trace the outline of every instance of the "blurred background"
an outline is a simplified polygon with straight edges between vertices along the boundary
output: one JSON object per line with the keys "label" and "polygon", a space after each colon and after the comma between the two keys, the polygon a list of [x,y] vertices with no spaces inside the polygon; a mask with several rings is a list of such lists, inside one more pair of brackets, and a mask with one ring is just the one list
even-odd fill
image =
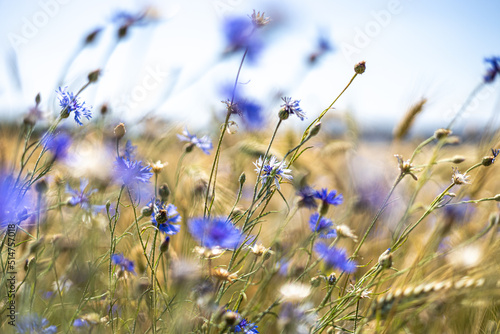
{"label": "blurred background", "polygon": [[[301,100],[302,107],[312,121],[337,95],[353,75],[353,65],[362,60],[366,60],[367,70],[347,91],[335,106],[339,113],[347,113],[359,123],[362,133],[391,136],[393,129],[412,105],[426,99],[424,107],[412,129],[412,133],[426,133],[447,125],[469,94],[482,80],[487,68],[483,58],[500,55],[498,42],[500,2],[483,0],[474,2],[385,0],[367,1],[248,1],[241,0],[157,1],[42,0],[17,2],[2,0],[0,4],[0,116],[2,120],[20,122],[34,102],[37,92],[42,96],[41,109],[49,115],[57,115],[58,107],[55,91],[60,86],[76,91],[85,83],[89,72],[100,68],[103,74],[99,82],[86,90],[81,96],[96,114],[106,104],[109,114],[118,121],[126,121],[130,129],[155,116],[197,129],[205,127],[213,120],[223,119],[225,111],[223,87],[234,82],[242,52],[228,52],[223,23],[230,17],[251,15],[253,10],[264,12],[272,21],[262,32],[262,48],[257,56],[245,62],[239,81],[242,94],[263,105],[264,115],[273,127],[282,95]],[[496,122],[495,112],[500,106],[498,81],[483,89],[456,124],[460,131],[479,132],[487,123]],[[119,28],[128,20],[135,21],[123,38],[117,38]],[[84,40],[94,31],[96,36],[91,43]],[[306,127],[308,121],[295,126]]]}

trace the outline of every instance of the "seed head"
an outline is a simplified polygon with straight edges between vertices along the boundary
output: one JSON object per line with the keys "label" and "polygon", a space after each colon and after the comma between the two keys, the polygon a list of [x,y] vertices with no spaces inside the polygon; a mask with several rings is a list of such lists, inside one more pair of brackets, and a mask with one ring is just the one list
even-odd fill
{"label": "seed head", "polygon": [[121,139],[125,134],[126,133],[126,129],[124,123],[119,123],[114,129],[114,134],[117,139]]}
{"label": "seed head", "polygon": [[366,66],[365,61],[361,61],[355,65],[354,69],[357,74],[363,74],[365,72]]}
{"label": "seed head", "polygon": [[253,13],[251,16],[252,21],[255,26],[258,27],[262,27],[270,23],[270,19],[271,18],[263,16],[266,14],[263,11],[261,15],[261,13],[254,10],[253,9]]}
{"label": "seed head", "polygon": [[452,132],[451,130],[442,128],[437,130],[434,133],[434,137],[439,140],[439,139],[444,138],[451,134]]}
{"label": "seed head", "polygon": [[212,275],[216,278],[222,281],[226,281],[230,283],[231,283],[236,279],[238,278],[237,274],[228,272],[226,269],[222,268],[218,268],[212,271]]}
{"label": "seed head", "polygon": [[456,168],[452,167],[453,171],[452,180],[453,183],[457,185],[468,184],[470,184],[469,178],[470,176],[465,174],[461,174],[458,170],[458,168]]}

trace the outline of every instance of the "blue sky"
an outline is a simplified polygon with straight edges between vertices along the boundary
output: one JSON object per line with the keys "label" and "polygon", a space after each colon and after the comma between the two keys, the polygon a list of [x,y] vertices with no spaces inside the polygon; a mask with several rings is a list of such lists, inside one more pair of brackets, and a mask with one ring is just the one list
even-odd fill
{"label": "blue sky", "polygon": [[[411,104],[425,96],[429,103],[416,124],[417,128],[438,128],[446,125],[453,113],[482,78],[486,67],[482,58],[500,54],[498,34],[500,30],[500,1],[416,1],[287,1],[250,1],[244,0],[153,1],[46,0],[17,2],[2,0],[0,4],[0,74],[0,115],[20,119],[32,102],[36,93],[41,92],[44,110],[56,112],[57,104],[54,95],[64,65],[81,43],[84,36],[97,27],[105,27],[96,45],[81,52],[64,78],[64,86],[77,91],[85,82],[87,73],[97,68],[104,69],[101,83],[84,92],[82,96],[96,111],[104,101],[112,105],[116,119],[131,122],[139,119],[147,113],[163,116],[197,128],[204,126],[215,115],[220,116],[224,113],[220,86],[234,80],[239,61],[238,55],[220,58],[225,46],[221,29],[225,16],[251,14],[253,9],[265,11],[273,20],[266,33],[266,46],[256,64],[244,64],[240,80],[245,94],[265,103],[265,112],[271,120],[279,108],[280,101],[274,97],[284,93],[298,99],[312,120],[341,91],[352,75],[354,64],[363,59],[368,64],[366,73],[358,77],[336,106],[338,114],[348,110],[366,128],[393,127]],[[159,21],[153,25],[134,28],[126,40],[112,49],[116,27],[109,21],[117,10],[141,11],[148,6]],[[487,88],[461,122],[471,127],[480,127],[499,106],[499,88],[497,83]],[[314,50],[319,33],[329,36],[336,51],[325,56],[312,68],[307,66],[306,58]],[[15,85],[17,67],[20,85]]]}

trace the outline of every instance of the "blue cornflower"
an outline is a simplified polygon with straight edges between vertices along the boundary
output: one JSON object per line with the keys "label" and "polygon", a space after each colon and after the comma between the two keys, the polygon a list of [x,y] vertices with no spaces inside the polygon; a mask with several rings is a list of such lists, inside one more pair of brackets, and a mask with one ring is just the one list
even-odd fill
{"label": "blue cornflower", "polygon": [[356,269],[356,263],[348,259],[346,252],[344,249],[337,248],[333,246],[329,247],[323,243],[319,243],[315,245],[314,249],[329,267],[334,267],[339,269],[348,273],[353,273]]}
{"label": "blue cornflower", "polygon": [[265,125],[264,124],[265,119],[262,113],[263,109],[261,105],[256,102],[249,99],[243,96],[240,92],[241,89],[237,89],[231,85],[224,85],[222,88],[222,92],[223,96],[228,97],[223,103],[226,104],[228,109],[231,114],[238,114],[243,120],[248,129],[258,129]]}
{"label": "blue cornflower", "polygon": [[200,217],[192,219],[189,223],[189,230],[192,236],[199,242],[201,246],[209,248],[216,248],[233,249],[237,247],[242,237],[241,231],[233,225],[231,221],[224,217],[217,217],[209,219]]}
{"label": "blue cornflower", "polygon": [[135,185],[139,183],[148,183],[150,178],[153,176],[152,169],[150,166],[143,166],[141,160],[135,160],[134,155],[135,147],[128,141],[125,149],[124,156],[116,158],[114,172],[115,170],[115,177],[122,182],[122,184],[129,186]]}
{"label": "blue cornflower", "polygon": [[119,265],[121,270],[123,271],[127,271],[135,274],[134,266],[134,262],[124,257],[123,254],[113,254],[111,257],[112,263],[116,265]]}
{"label": "blue cornflower", "polygon": [[[333,238],[337,236],[336,229],[335,231],[333,223],[331,220],[321,216],[316,212],[311,215],[309,222],[310,227],[313,232],[318,232],[320,237],[323,238]],[[319,218],[319,223],[318,221]]]}
{"label": "blue cornflower", "polygon": [[64,113],[62,114],[69,116],[73,111],[74,115],[74,118],[77,124],[82,125],[81,118],[85,117],[88,121],[92,116],[91,110],[85,107],[85,102],[81,103],[79,102],[79,98],[74,96],[73,92],[66,92],[67,86],[63,89],[59,86],[59,91],[55,91],[59,94],[59,104],[63,109]]}
{"label": "blue cornflower", "polygon": [[293,102],[291,97],[282,97],[282,99],[285,103],[281,106],[280,114],[279,114],[281,119],[283,120],[288,118],[290,114],[294,114],[303,121],[305,118],[305,114],[300,107],[299,102],[300,104],[300,100],[293,100]]}
{"label": "blue cornflower", "polygon": [[57,327],[53,325],[49,327],[49,321],[45,318],[41,318],[36,314],[31,314],[29,315],[20,317],[16,324],[16,328],[19,333],[24,334],[53,334],[57,332]]}
{"label": "blue cornflower", "polygon": [[260,37],[256,31],[256,25],[246,17],[232,17],[225,20],[223,25],[227,46],[228,52],[235,52],[241,50],[246,50],[249,61],[254,61],[262,48],[262,43]]}
{"label": "blue cornflower", "polygon": [[491,68],[488,69],[486,74],[484,76],[484,82],[487,83],[492,83],[495,79],[497,75],[500,75],[500,57],[492,57],[490,58],[485,58],[484,61],[490,64]]}
{"label": "blue cornflower", "polygon": [[19,224],[29,218],[31,214],[30,210],[33,206],[29,193],[16,184],[14,175],[8,174],[4,174],[0,169],[0,232],[7,228],[7,224]]}
{"label": "blue cornflower", "polygon": [[491,151],[493,156],[492,163],[494,163],[496,159],[496,158],[500,153],[500,149],[493,149],[492,147]]}
{"label": "blue cornflower", "polygon": [[289,180],[293,178],[292,176],[286,174],[291,172],[291,169],[287,169],[287,164],[280,162],[274,156],[270,156],[272,157],[267,158],[265,164],[261,156],[258,161],[253,163],[256,168],[255,170],[258,174],[262,168],[261,179],[263,186],[270,179],[274,181],[277,188],[280,189],[280,177],[283,179]]}
{"label": "blue cornflower", "polygon": [[78,330],[79,329],[85,329],[89,327],[90,327],[90,325],[88,321],[84,319],[80,318],[77,318],[73,323],[73,327]]}
{"label": "blue cornflower", "polygon": [[336,206],[342,204],[343,202],[343,197],[341,193],[337,195],[337,191],[333,189],[330,193],[326,188],[322,188],[320,191],[316,191],[315,195],[314,196],[319,199],[326,205],[332,205]]}
{"label": "blue cornflower", "polygon": [[148,205],[153,208],[152,216],[151,220],[154,225],[158,227],[159,230],[169,235],[173,235],[177,234],[180,230],[180,225],[175,225],[181,222],[182,218],[177,211],[177,208],[172,204],[165,205],[164,201],[158,200],[154,201],[153,198]]}
{"label": "blue cornflower", "polygon": [[318,206],[315,199],[315,195],[316,191],[312,188],[308,186],[305,186],[298,191],[297,194],[300,198],[299,202],[298,200],[298,205],[300,208],[305,207],[305,208],[314,209]]}
{"label": "blue cornflower", "polygon": [[180,136],[180,134],[176,134],[180,141],[185,141],[190,142],[192,146],[196,146],[202,150],[205,154],[210,155],[210,150],[214,148],[213,147],[212,143],[209,137],[206,135],[198,139],[196,135],[191,135],[188,131],[186,127]]}
{"label": "blue cornflower", "polygon": [[71,136],[64,132],[59,134],[48,133],[41,139],[41,143],[45,149],[52,153],[54,160],[63,159],[67,157],[69,147],[71,146],[72,141]]}
{"label": "blue cornflower", "polygon": [[66,192],[70,194],[71,196],[68,201],[68,204],[72,206],[80,205],[81,209],[88,210],[92,209],[95,212],[102,210],[106,206],[102,205],[90,205],[90,196],[94,193],[98,191],[97,189],[92,189],[85,193],[85,189],[87,188],[89,182],[88,179],[81,179],[80,184],[80,190],[72,189],[67,183],[66,188]]}
{"label": "blue cornflower", "polygon": [[255,334],[259,333],[257,330],[258,325],[257,327],[254,323],[249,322],[246,318],[242,318],[240,322],[235,326],[234,327],[234,332],[237,333]]}

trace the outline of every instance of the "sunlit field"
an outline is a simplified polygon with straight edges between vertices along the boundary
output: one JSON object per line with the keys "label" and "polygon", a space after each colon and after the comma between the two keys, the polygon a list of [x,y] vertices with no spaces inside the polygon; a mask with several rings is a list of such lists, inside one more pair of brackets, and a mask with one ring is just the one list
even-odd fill
{"label": "sunlit field", "polygon": [[[300,96],[281,95],[269,97],[265,108],[256,100],[244,97],[241,73],[257,62],[265,45],[265,31],[278,21],[260,11],[225,17],[221,33],[227,46],[219,60],[238,59],[230,83],[222,88],[221,102],[216,111],[207,105],[206,113],[213,113],[213,120],[202,128],[151,115],[136,123],[123,121],[111,104],[96,105],[84,98],[86,91],[102,84],[107,72],[98,68],[68,85],[64,71],[51,96],[33,95],[32,105],[18,119],[0,124],[0,234],[1,238],[0,333],[479,333],[500,333],[499,223],[500,181],[496,159],[500,151],[500,137],[492,115],[487,127],[475,133],[463,132],[464,113],[479,93],[492,86],[500,75],[500,57],[485,55],[483,72],[477,73],[478,85],[473,83],[453,117],[423,134],[411,130],[429,102],[425,97],[415,99],[396,121],[394,130],[384,138],[363,134],[357,121],[348,110],[337,109],[335,104],[370,73],[370,58],[349,65],[350,76],[333,78],[344,87],[328,96],[330,103],[317,110],[305,110]],[[114,44],[119,45],[135,30],[154,23],[156,17],[147,11],[134,14],[120,11],[113,19]],[[304,71],[311,70],[336,48],[322,35],[305,60]],[[63,70],[69,70],[79,54],[98,40],[102,31],[97,29],[82,37],[81,47]]]}

